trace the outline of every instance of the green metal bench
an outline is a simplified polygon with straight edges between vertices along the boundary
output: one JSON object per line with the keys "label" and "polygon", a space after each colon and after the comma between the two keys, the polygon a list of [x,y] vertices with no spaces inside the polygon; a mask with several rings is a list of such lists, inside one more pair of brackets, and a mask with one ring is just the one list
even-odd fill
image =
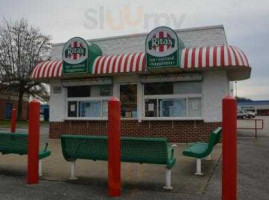
{"label": "green metal bench", "polygon": [[215,145],[219,142],[221,138],[221,134],[222,128],[220,127],[218,127],[210,134],[208,143],[199,142],[195,143],[183,151],[183,154],[184,156],[193,157],[197,159],[196,162],[196,171],[195,175],[203,175],[203,173],[201,171],[201,159],[208,157],[209,157],[210,160],[210,156],[213,150]]}
{"label": "green metal bench", "polygon": [[[8,133],[0,132],[0,151],[3,155],[8,154],[14,154],[23,155],[27,155],[28,147],[28,134],[24,133]],[[47,149],[48,145],[46,142],[45,148],[39,152],[39,175],[42,176],[42,162],[41,160],[49,156],[50,156],[51,153],[52,152]]]}
{"label": "green metal bench", "polygon": [[[174,155],[174,149],[170,147],[170,146],[165,138],[141,138],[121,137],[121,161],[124,162],[158,164],[166,165],[166,189],[172,189],[171,184],[171,170],[174,166],[176,162]],[[70,135],[61,135],[62,152],[64,157],[67,161],[71,162],[71,179],[76,179],[75,174],[75,163],[76,159],[86,159],[95,161],[100,160],[104,161],[108,160],[108,140],[106,136],[92,136]]]}

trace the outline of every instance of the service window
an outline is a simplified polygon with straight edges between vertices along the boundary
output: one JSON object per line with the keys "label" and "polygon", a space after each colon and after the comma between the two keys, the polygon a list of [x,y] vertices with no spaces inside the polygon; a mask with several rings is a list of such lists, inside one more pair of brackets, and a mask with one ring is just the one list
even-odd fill
{"label": "service window", "polygon": [[94,119],[106,119],[108,114],[108,100],[112,95],[112,86],[110,85],[99,85],[97,86],[82,86],[68,87],[67,90],[67,94],[68,108],[67,117],[85,118]]}
{"label": "service window", "polygon": [[124,118],[137,118],[137,85],[135,84],[127,84],[125,85],[120,85],[120,92],[121,110],[121,116]]}
{"label": "service window", "polygon": [[144,117],[147,118],[202,118],[201,88],[201,82],[162,82],[160,83],[144,83]]}

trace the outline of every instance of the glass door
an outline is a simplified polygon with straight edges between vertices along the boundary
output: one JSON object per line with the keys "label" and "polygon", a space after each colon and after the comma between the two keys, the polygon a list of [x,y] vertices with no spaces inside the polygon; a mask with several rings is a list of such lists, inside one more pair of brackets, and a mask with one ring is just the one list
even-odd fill
{"label": "glass door", "polygon": [[137,118],[137,84],[124,84],[120,85],[120,92],[121,110],[121,117],[124,118]]}

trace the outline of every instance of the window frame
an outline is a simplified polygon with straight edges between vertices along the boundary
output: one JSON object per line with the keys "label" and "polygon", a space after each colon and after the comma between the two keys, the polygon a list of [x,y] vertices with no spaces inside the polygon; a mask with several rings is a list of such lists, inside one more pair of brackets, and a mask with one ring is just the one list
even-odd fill
{"label": "window frame", "polygon": [[[111,90],[112,96],[108,96],[90,97],[68,97],[67,91],[66,94],[66,99],[65,103],[66,103],[65,115],[65,119],[68,120],[77,120],[81,121],[86,120],[106,120],[109,118],[107,117],[79,117],[79,102],[82,101],[100,101],[101,103],[101,115],[103,112],[103,103],[104,101],[108,101],[113,95],[113,86],[111,83]],[[71,101],[76,101],[77,109],[77,117],[69,117],[68,114],[68,102],[70,102]],[[99,86],[98,84],[97,86]],[[102,86],[101,84],[100,86]]]}
{"label": "window frame", "polygon": [[[165,120],[169,121],[174,120],[203,120],[203,86],[203,82],[201,81],[199,81],[201,85],[201,93],[197,93],[179,94],[159,95],[144,95],[144,84],[142,84],[143,89],[142,98],[142,106],[143,104],[142,111],[142,119],[143,121],[152,120]],[[185,98],[186,100],[186,117],[158,117],[160,111],[159,110],[159,99],[171,100],[175,99],[179,99],[181,98]],[[188,109],[189,111],[188,103],[188,99],[192,99],[190,98],[200,98],[201,100],[201,116],[199,117],[188,117]],[[148,99],[157,99],[157,117],[147,117],[145,116],[146,112],[145,107],[145,100],[147,100]],[[189,82],[198,82],[196,81],[186,81]],[[176,83],[176,80],[175,82],[172,83]]]}

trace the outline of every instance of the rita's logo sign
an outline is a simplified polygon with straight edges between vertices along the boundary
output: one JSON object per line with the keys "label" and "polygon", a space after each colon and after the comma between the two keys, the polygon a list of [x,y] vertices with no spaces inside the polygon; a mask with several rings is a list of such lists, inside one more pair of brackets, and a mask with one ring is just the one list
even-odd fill
{"label": "rita's logo sign", "polygon": [[88,72],[88,63],[89,57],[88,59],[89,54],[89,50],[88,43],[83,39],[79,37],[75,37],[71,39],[64,45],[63,50],[62,56],[63,60],[63,72],[64,74],[77,73],[84,73]]}
{"label": "rita's logo sign", "polygon": [[65,51],[65,58],[66,58],[74,60],[78,60],[80,58],[85,56],[86,54],[86,48],[84,48],[82,44],[77,42],[73,42],[73,43],[69,45],[69,46]]}
{"label": "rita's logo sign", "polygon": [[145,47],[146,54],[146,58],[147,68],[152,69],[156,68],[171,67],[178,67],[180,58],[179,57],[179,53],[180,49],[184,48],[184,44],[180,41],[180,43],[177,35],[175,31],[167,27],[158,27],[151,31],[148,35],[146,39],[146,49]]}
{"label": "rita's logo sign", "polygon": [[157,52],[163,52],[173,50],[171,49],[175,48],[175,41],[176,41],[169,33],[161,31],[161,32],[158,33],[154,35],[152,39],[148,42],[149,50]]}

